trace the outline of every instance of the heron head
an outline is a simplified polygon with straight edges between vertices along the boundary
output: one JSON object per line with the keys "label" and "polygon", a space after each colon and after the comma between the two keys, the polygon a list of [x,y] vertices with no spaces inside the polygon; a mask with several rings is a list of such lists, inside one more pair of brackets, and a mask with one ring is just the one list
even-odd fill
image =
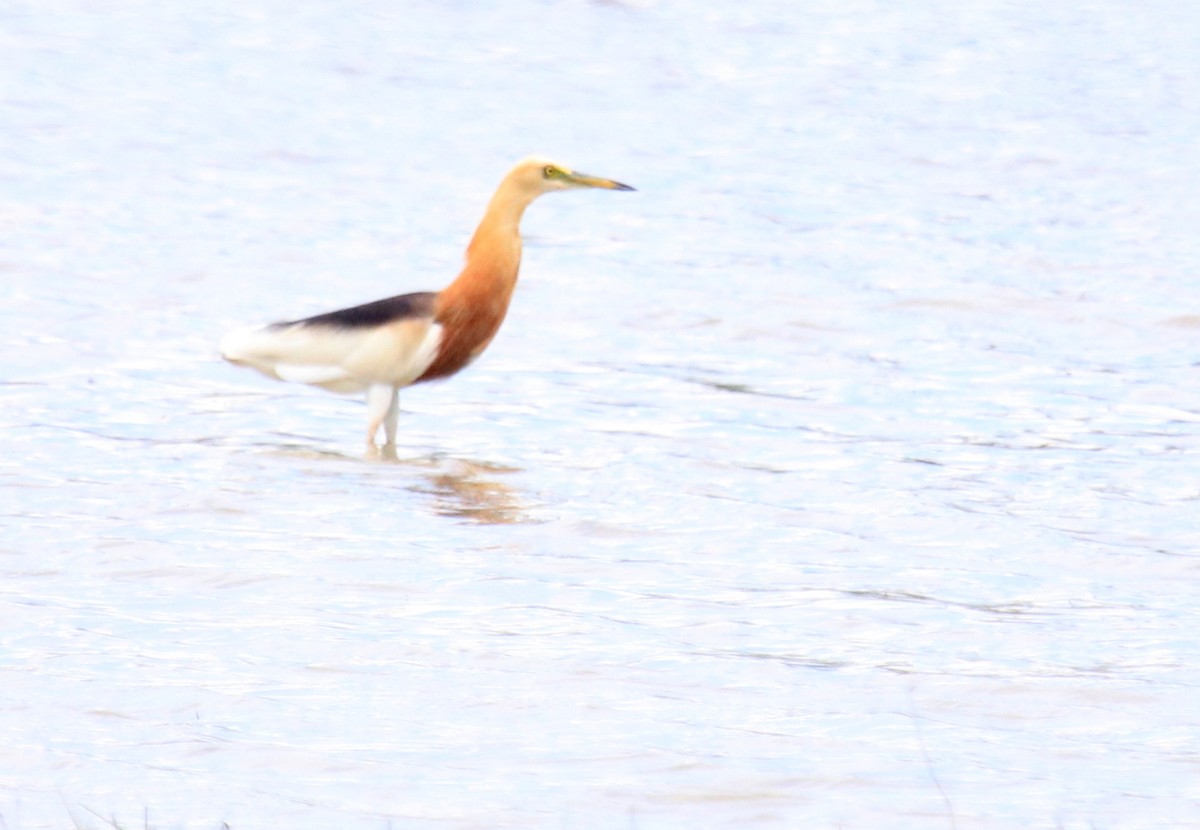
{"label": "heron head", "polygon": [[589,188],[630,191],[635,188],[616,181],[577,172],[566,166],[541,157],[531,157],[520,162],[510,175],[518,176],[527,187],[539,193],[570,189]]}

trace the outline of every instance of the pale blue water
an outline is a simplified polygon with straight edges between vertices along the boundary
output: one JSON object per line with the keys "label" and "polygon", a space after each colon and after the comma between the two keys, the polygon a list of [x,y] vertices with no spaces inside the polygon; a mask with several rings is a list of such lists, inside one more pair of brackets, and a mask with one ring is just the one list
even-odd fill
{"label": "pale blue water", "polygon": [[[308,828],[1107,828],[1200,826],[1200,171],[1200,9],[1177,3],[853,2],[819,4],[545,3],[31,3],[0,6],[0,465],[0,823],[3,827]],[[638,192],[552,195],[530,208],[523,280],[502,336],[467,374],[402,395],[401,465],[361,462],[362,403],[268,381],[219,362],[214,343],[228,328],[445,284],[494,184],[513,161],[533,151],[638,186]]]}

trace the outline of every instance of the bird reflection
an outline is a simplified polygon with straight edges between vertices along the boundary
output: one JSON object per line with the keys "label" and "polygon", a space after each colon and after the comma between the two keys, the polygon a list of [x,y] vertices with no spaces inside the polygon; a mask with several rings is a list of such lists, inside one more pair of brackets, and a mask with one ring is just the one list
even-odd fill
{"label": "bird reflection", "polygon": [[494,477],[498,474],[520,472],[517,468],[460,459],[456,459],[425,475],[430,487],[427,491],[435,497],[435,510],[440,514],[482,524],[518,524],[532,521],[516,490]]}
{"label": "bird reflection", "polygon": [[[493,463],[434,455],[422,457],[379,459],[369,464],[383,463],[412,470],[417,483],[406,485],[407,490],[434,497],[434,510],[438,514],[482,524],[514,524],[534,522],[518,491],[496,478],[502,475],[521,472],[520,468]],[[356,467],[363,463],[361,457],[341,452],[315,449],[296,443],[272,444],[269,449],[274,454],[313,461],[331,461],[348,462]]]}

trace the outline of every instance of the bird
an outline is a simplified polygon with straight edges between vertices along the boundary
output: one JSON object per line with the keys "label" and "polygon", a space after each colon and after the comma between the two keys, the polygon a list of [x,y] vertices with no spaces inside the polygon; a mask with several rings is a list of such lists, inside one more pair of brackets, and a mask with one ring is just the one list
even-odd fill
{"label": "bird", "polygon": [[[473,362],[491,344],[505,317],[517,282],[522,252],[520,222],[528,205],[545,193],[586,187],[628,192],[635,189],[619,182],[578,172],[565,165],[534,155],[515,164],[500,181],[466,249],[464,266],[456,278],[439,291],[407,293],[330,312],[229,333],[218,345],[223,358],[233,364],[248,367],[277,380],[307,384],[340,394],[367,394],[367,457],[395,459],[400,389],[414,384],[449,378]],[[384,431],[384,444],[375,443],[381,426]]]}

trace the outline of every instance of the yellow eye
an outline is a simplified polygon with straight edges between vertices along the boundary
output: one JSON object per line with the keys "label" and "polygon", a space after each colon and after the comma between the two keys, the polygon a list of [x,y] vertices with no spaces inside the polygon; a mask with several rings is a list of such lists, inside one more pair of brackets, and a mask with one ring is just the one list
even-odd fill
{"label": "yellow eye", "polygon": [[549,165],[544,168],[543,172],[545,178],[553,178],[560,175],[560,171],[552,165]]}

